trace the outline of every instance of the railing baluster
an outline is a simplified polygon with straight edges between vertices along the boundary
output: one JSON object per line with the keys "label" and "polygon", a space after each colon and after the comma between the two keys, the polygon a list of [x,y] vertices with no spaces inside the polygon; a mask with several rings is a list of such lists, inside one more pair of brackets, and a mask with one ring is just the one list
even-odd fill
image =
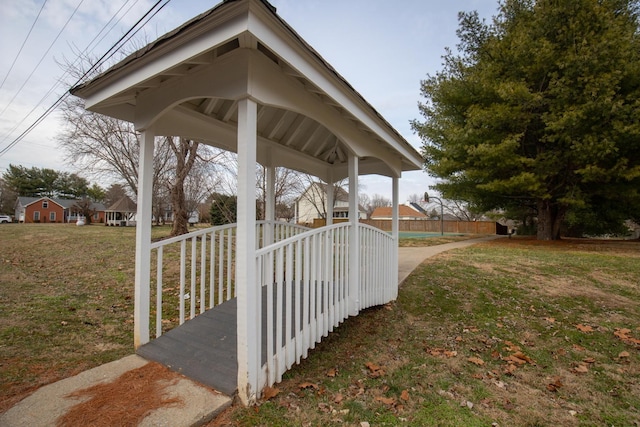
{"label": "railing baluster", "polygon": [[298,239],[295,244],[294,260],[295,262],[295,272],[294,285],[295,299],[294,303],[295,311],[295,320],[294,324],[295,332],[295,363],[300,363],[302,352],[302,321],[301,317],[302,313],[302,306],[301,308],[302,300],[303,286],[302,279],[303,281],[302,268],[302,240]]}
{"label": "railing baluster", "polygon": [[284,277],[283,270],[283,256],[284,248],[277,248],[276,255],[276,277],[275,281],[276,291],[276,343],[276,374],[277,382],[281,381],[283,371],[284,371],[285,362],[283,354],[283,347],[284,343],[283,338],[284,327],[283,318],[283,312],[284,308],[283,293]]}
{"label": "railing baluster", "polygon": [[156,284],[156,338],[162,335],[162,285],[163,279],[162,275],[163,263],[163,248],[162,246],[157,249]]}
{"label": "railing baluster", "polygon": [[268,380],[271,385],[276,381],[276,373],[274,355],[274,269],[274,265],[273,252],[266,253],[266,262],[262,264],[265,272],[263,279],[263,283],[266,288],[266,333],[266,355]]}
{"label": "railing baluster", "polygon": [[286,359],[285,363],[287,371],[293,364],[295,356],[290,351],[295,350],[295,346],[292,346],[291,341],[293,337],[292,332],[293,312],[294,289],[293,284],[294,280],[293,257],[293,244],[288,244],[285,248],[285,282],[286,306],[284,323],[285,321],[285,337]]}
{"label": "railing baluster", "polygon": [[303,284],[302,282],[303,303],[302,312],[303,310],[302,325],[303,330],[302,337],[302,343],[303,347],[302,352],[302,357],[306,358],[308,354],[308,350],[310,347],[310,299],[311,291],[310,268],[311,263],[310,262],[310,237],[305,237],[303,242],[304,244],[304,249],[303,260],[304,264],[302,276]]}
{"label": "railing baluster", "polygon": [[223,229],[218,232],[219,245],[218,252],[218,305],[225,301],[224,300],[224,247],[225,233]]}
{"label": "railing baluster", "polygon": [[196,290],[196,280],[197,258],[197,240],[195,236],[191,238],[192,243],[191,248],[191,275],[190,298],[190,319],[195,318],[196,302],[197,297]]}
{"label": "railing baluster", "polygon": [[[226,252],[227,260],[227,271],[226,275],[227,283],[227,300],[230,300],[232,297],[232,261],[231,263],[232,257],[232,252],[233,240],[232,231],[231,227],[227,232],[228,233],[227,240],[227,254]],[[235,296],[235,292],[233,292],[233,296]]]}
{"label": "railing baluster", "polygon": [[200,313],[202,314],[206,309],[206,251],[206,247],[207,235],[203,234],[201,238],[201,258],[200,277],[201,281],[200,298]]}
{"label": "railing baluster", "polygon": [[214,307],[215,303],[215,265],[215,230],[210,236],[209,273],[210,277],[209,278],[209,309]]}
{"label": "railing baluster", "polygon": [[182,240],[181,243],[180,269],[180,293],[179,297],[180,301],[179,324],[183,324],[185,320],[185,290],[186,258],[186,240]]}

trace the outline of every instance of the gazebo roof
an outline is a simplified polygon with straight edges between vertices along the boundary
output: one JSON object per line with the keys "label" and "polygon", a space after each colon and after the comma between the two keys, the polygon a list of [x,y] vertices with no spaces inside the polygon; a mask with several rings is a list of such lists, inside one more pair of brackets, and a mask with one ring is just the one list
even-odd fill
{"label": "gazebo roof", "polygon": [[347,176],[347,153],[358,155],[360,173],[400,176],[402,171],[419,170],[423,160],[419,154],[376,110],[277,14],[274,7],[264,0],[227,0],[139,50],[94,79],[72,89],[71,93],[85,99],[87,109],[134,123],[139,131],[150,129],[157,135],[180,136],[195,139],[226,150],[237,151],[237,101],[248,97],[258,102],[258,161],[309,173],[330,182]]}
{"label": "gazebo roof", "polygon": [[106,209],[106,211],[117,212],[137,212],[137,206],[128,196],[124,196]]}

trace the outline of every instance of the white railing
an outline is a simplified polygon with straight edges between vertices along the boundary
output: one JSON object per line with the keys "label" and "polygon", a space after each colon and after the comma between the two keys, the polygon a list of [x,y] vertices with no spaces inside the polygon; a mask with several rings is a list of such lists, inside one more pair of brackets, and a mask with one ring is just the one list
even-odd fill
{"label": "white railing", "polygon": [[[155,323],[155,337],[160,336],[165,330],[181,324],[201,313],[236,296],[235,285],[235,260],[236,224],[229,224],[195,231],[187,234],[151,243],[152,268],[155,267],[155,292],[150,292],[155,299]],[[256,249],[266,244],[288,238],[309,229],[297,225],[274,221],[258,221],[256,225]]]}
{"label": "white railing", "polygon": [[360,223],[359,233],[360,247],[360,303],[359,308],[363,309],[384,304],[396,299],[398,289],[397,244],[392,236],[380,229]]}
{"label": "white railing", "polygon": [[265,385],[270,386],[282,380],[282,375],[295,363],[299,363],[318,342],[349,316],[349,305],[359,300],[359,309],[386,303],[395,298],[397,294],[396,244],[394,238],[382,231],[372,227],[360,225],[360,286],[355,288],[359,295],[351,295],[349,283],[349,240],[351,223],[342,223],[310,231],[258,250],[256,254],[256,267],[262,291],[261,295],[262,341],[260,347],[262,368],[259,381],[260,389]]}

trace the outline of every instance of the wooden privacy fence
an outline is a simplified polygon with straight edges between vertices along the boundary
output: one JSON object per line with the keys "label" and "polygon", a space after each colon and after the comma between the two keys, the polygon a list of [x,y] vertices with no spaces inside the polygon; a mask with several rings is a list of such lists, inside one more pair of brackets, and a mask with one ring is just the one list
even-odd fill
{"label": "wooden privacy fence", "polygon": [[[457,221],[445,220],[443,223],[444,233],[477,234],[496,234],[496,223],[492,221]],[[439,233],[441,230],[441,222],[438,220],[399,220],[399,232],[418,232]],[[360,223],[369,225],[388,232],[391,232],[392,222],[389,218],[381,220],[360,220]],[[313,228],[323,227],[325,224],[325,219],[314,219]],[[334,223],[344,221],[348,219],[339,219],[335,218]]]}

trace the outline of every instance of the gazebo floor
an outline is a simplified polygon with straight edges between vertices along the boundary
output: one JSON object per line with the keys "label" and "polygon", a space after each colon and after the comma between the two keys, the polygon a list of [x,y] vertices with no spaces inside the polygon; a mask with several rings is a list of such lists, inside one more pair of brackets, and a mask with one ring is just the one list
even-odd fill
{"label": "gazebo floor", "polygon": [[[136,353],[143,358],[157,362],[166,366],[170,369],[202,384],[230,396],[236,393],[237,387],[237,299],[233,298],[202,313],[139,348]],[[266,326],[267,308],[266,287],[262,287],[262,303],[261,364],[266,363]],[[320,306],[324,307],[323,303],[325,290],[324,283],[318,283]],[[294,319],[291,319],[291,328],[295,336]],[[282,295],[283,300],[287,300],[287,293],[284,289]],[[275,339],[277,327],[274,323],[273,334]],[[321,316],[325,308],[319,308],[318,312]],[[277,301],[275,286],[273,302]],[[290,297],[295,301],[295,290]],[[285,307],[282,303],[283,317]],[[277,345],[274,341],[274,352]],[[285,333],[283,325],[283,337]]]}
{"label": "gazebo floor", "polygon": [[138,348],[137,354],[146,359],[158,362],[177,372],[202,384],[230,396],[236,392],[237,388],[237,299],[234,298],[201,314],[144,345]]}

